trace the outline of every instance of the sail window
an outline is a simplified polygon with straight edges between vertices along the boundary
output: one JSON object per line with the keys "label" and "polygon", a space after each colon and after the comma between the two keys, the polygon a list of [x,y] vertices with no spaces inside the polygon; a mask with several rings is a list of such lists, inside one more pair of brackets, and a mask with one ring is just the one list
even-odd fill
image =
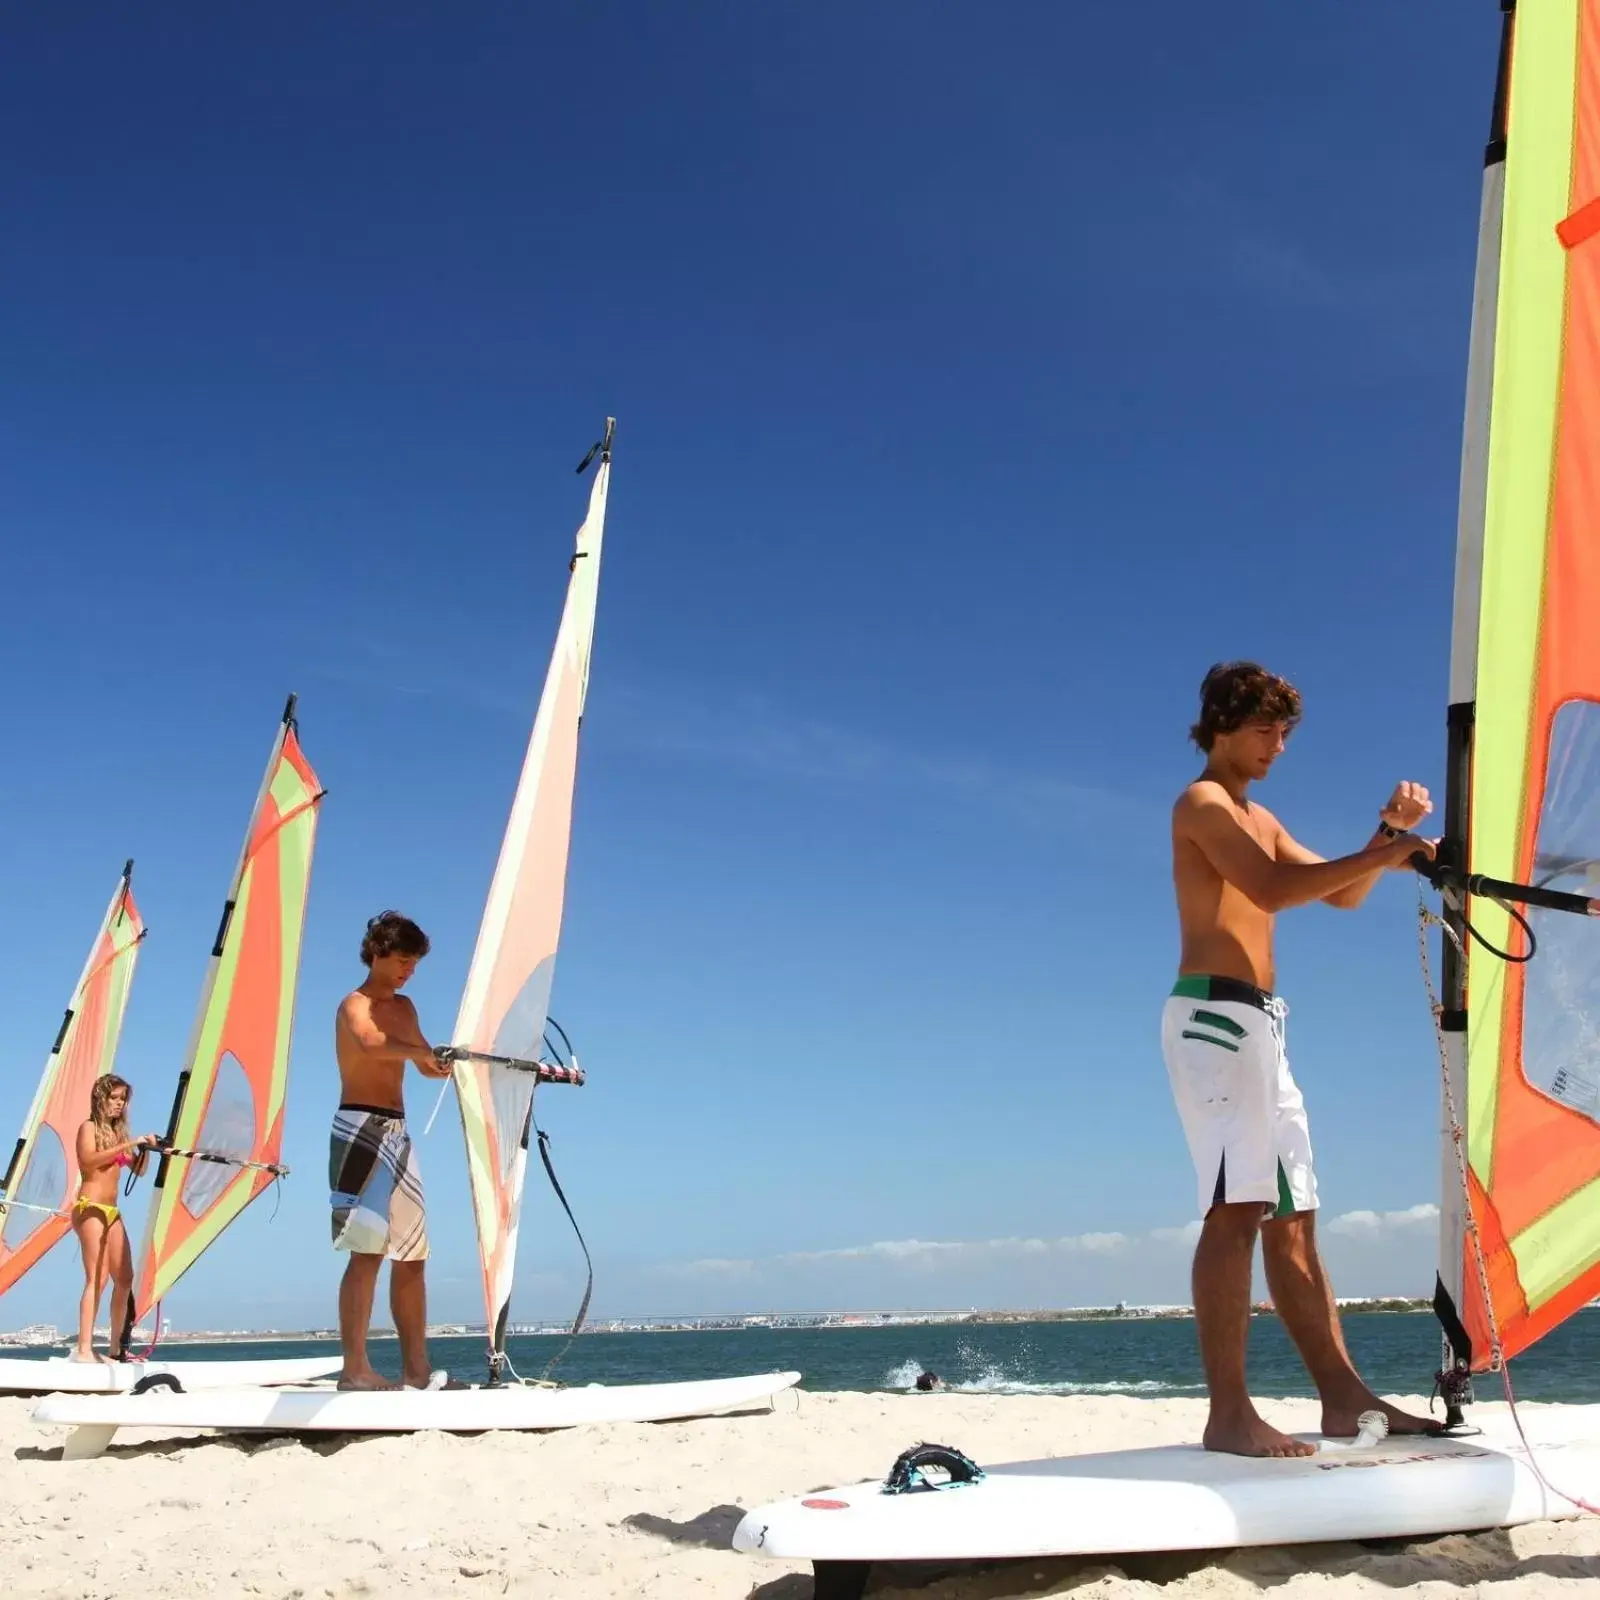
{"label": "sail window", "polygon": [[[195,1147],[202,1153],[230,1157],[233,1163],[254,1160],[257,1122],[255,1096],[243,1066],[231,1051],[225,1051],[219,1064]],[[233,1165],[200,1160],[189,1162],[182,1189],[182,1203],[196,1219],[209,1210],[239,1169]]]}
{"label": "sail window", "polygon": [[[1558,912],[1533,910],[1527,915],[1538,942],[1537,956],[1527,965],[1522,1025],[1522,1066],[1531,1086],[1600,1123],[1600,939],[1591,920]],[[1584,698],[1562,703],[1552,720],[1544,801],[1539,818],[1532,881],[1535,885],[1600,897],[1600,704]]]}
{"label": "sail window", "polygon": [[50,1221],[68,1188],[67,1154],[62,1140],[53,1127],[45,1123],[38,1128],[24,1178],[16,1193],[6,1197],[16,1203],[7,1209],[0,1242],[6,1252],[18,1250],[40,1225]]}

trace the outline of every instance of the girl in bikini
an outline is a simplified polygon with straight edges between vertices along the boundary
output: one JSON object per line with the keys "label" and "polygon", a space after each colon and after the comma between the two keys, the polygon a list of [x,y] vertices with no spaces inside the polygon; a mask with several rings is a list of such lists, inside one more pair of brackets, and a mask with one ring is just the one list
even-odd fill
{"label": "girl in bikini", "polygon": [[76,1151],[81,1183],[71,1211],[71,1223],[81,1245],[86,1282],[80,1302],[77,1344],[74,1359],[81,1361],[111,1360],[97,1356],[93,1348],[93,1326],[108,1277],[113,1285],[111,1348],[120,1349],[121,1328],[132,1283],[132,1263],[125,1226],[116,1202],[120,1173],[129,1168],[135,1176],[143,1173],[149,1150],[161,1146],[157,1136],[128,1137],[126,1114],[132,1087],[122,1078],[109,1074],[98,1077],[91,1090],[90,1115],[77,1132]]}

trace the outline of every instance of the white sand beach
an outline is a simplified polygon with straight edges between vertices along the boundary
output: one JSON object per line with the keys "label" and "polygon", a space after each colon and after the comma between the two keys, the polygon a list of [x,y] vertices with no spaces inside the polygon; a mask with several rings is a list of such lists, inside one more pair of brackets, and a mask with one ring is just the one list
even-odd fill
{"label": "white sand beach", "polygon": [[[790,1394],[775,1412],[661,1425],[621,1425],[537,1435],[422,1435],[322,1440],[196,1437],[127,1430],[104,1459],[66,1464],[58,1458],[63,1431],[34,1425],[31,1400],[0,1400],[0,1592],[11,1597],[266,1596],[279,1600],[367,1596],[705,1597],[709,1600],[808,1600],[809,1568],[734,1554],[728,1540],[744,1508],[788,1494],[881,1474],[904,1446],[928,1437],[959,1445],[981,1462],[1192,1440],[1202,1424],[1201,1402],[1104,1396]],[[1304,1546],[1105,1561],[1033,1561],[934,1573],[886,1571],[868,1594],[905,1600],[989,1600],[1032,1595],[1243,1597],[1269,1590],[1282,1600],[1338,1600],[1358,1596],[1592,1596],[1600,1591],[1600,1518],[1420,1541]],[[1308,1430],[1317,1420],[1310,1401],[1263,1405],[1276,1425]]]}

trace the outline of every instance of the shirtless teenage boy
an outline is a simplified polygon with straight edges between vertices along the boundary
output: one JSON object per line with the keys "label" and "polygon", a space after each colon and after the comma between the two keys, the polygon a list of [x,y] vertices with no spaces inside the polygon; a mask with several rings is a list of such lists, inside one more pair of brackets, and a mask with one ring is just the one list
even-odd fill
{"label": "shirtless teenage boy", "polygon": [[1214,666],[1202,684],[1200,718],[1190,735],[1208,758],[1204,772],[1177,800],[1172,815],[1173,869],[1181,932],[1179,978],[1163,1009],[1162,1044],[1172,1088],[1197,1174],[1204,1222],[1193,1265],[1194,1313],[1211,1404],[1203,1442],[1208,1449],[1258,1456],[1310,1455],[1314,1448],[1265,1424],[1249,1397],[1245,1372],[1253,1256],[1258,1233],[1271,1297],[1315,1383],[1323,1405],[1322,1432],[1354,1437],[1360,1412],[1381,1409],[1395,1434],[1436,1431],[1438,1424],[1384,1406],[1360,1379],[1345,1348],[1333,1295],[1314,1239],[1316,1188],[1303,1099],[1290,1073],[1284,1039],[1285,1002],[1274,994],[1273,920],[1277,911],[1317,901],[1348,910],[1360,904],[1382,871],[1406,869],[1412,855],[1433,856],[1434,845],[1408,832],[1432,809],[1425,788],[1401,782],[1378,814],[1378,828],[1355,854],[1326,861],[1294,840],[1272,814],[1246,796],[1250,783],[1265,778],[1301,714],[1300,696],[1292,686],[1250,661]]}
{"label": "shirtless teenage boy", "polygon": [[330,1179],[334,1248],[351,1252],[339,1292],[340,1333],[344,1364],[338,1383],[341,1389],[393,1389],[371,1366],[366,1345],[378,1274],[385,1256],[389,1257],[391,1310],[399,1340],[404,1384],[409,1387],[437,1387],[427,1357],[424,1269],[428,1248],[420,1173],[405,1123],[402,1082],[407,1059],[429,1078],[447,1078],[451,1071],[422,1035],[414,1003],[398,993],[429,949],[427,937],[413,921],[391,910],[369,920],[359,955],[370,976],[338,1006],[335,1043],[342,1092],[330,1139]]}

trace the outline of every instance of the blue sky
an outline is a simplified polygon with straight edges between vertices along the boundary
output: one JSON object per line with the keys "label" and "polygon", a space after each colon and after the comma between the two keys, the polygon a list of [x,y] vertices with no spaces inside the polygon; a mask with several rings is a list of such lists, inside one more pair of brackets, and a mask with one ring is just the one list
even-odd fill
{"label": "blue sky", "polygon": [[[1397,779],[1441,787],[1449,580],[1476,209],[1499,9],[1243,0],[1220,13],[1186,5],[586,4],[34,8],[11,18],[0,76],[8,246],[0,256],[0,665],[8,685],[1,1121],[20,1121],[88,938],[125,855],[151,929],[119,1060],[147,1124],[164,1123],[220,903],[285,692],[299,691],[304,745],[328,789],[310,904],[281,1203],[260,1202],[178,1289],[167,1309],[180,1327],[328,1323],[339,1264],[327,1247],[325,1127],[337,1093],[330,1028],[367,915],[402,906],[435,940],[413,991],[432,1034],[449,1031],[552,636],[585,487],[571,472],[609,412],[620,419],[556,1009],[591,1079],[540,1097],[561,1174],[597,1258],[597,1311],[673,1312],[776,1305],[1066,1304],[1185,1297],[1194,1184],[1158,1054],[1159,1008],[1176,964],[1165,812],[1197,764],[1184,736],[1208,665],[1255,654],[1302,687],[1308,716],[1264,796],[1307,844],[1333,855],[1360,844]],[[1428,1290],[1437,1181],[1437,1064],[1416,960],[1413,886],[1394,878],[1353,915],[1312,907],[1284,919],[1279,956],[1295,1065],[1310,1106],[1339,1293]],[[462,1153],[452,1108],[422,1147],[432,1206],[434,1315],[479,1314]],[[565,1220],[534,1173],[521,1239],[518,1318],[570,1313],[582,1276]],[[0,1306],[0,1324],[70,1320],[77,1268],[60,1252]]]}

